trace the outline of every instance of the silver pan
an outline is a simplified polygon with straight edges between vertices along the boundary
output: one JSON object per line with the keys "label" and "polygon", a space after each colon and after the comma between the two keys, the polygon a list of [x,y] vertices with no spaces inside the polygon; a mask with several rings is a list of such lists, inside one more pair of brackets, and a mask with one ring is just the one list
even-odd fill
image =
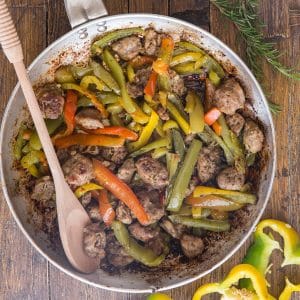
{"label": "silver pan", "polygon": [[81,281],[97,287],[120,292],[145,293],[155,290],[166,290],[187,284],[208,274],[218,267],[235,254],[251,233],[259,220],[266,206],[271,190],[274,177],[276,156],[274,129],[270,112],[264,95],[259,85],[250,71],[240,58],[229,48],[214,36],[202,29],[186,22],[169,17],[150,14],[128,14],[112,16],[105,16],[107,12],[101,1],[93,0],[80,1],[70,0],[65,0],[67,12],[73,29],[52,44],[39,55],[28,68],[32,82],[51,80],[53,76],[53,70],[58,64],[71,62],[75,59],[84,60],[88,58],[88,47],[95,36],[110,30],[121,28],[140,26],[145,27],[152,25],[158,30],[168,31],[174,34],[181,35],[202,47],[222,63],[229,72],[233,70],[244,86],[248,98],[252,99],[254,111],[264,127],[267,146],[265,150],[265,164],[260,174],[259,182],[258,203],[245,214],[240,225],[220,241],[214,243],[209,249],[202,260],[181,264],[175,263],[172,267],[166,266],[159,271],[142,273],[125,271],[118,275],[111,276],[101,270],[93,274],[87,275],[76,272],[69,264],[61,248],[53,248],[44,234],[36,231],[27,219],[25,195],[17,192],[16,185],[19,175],[12,167],[13,163],[11,143],[16,133],[16,129],[27,116],[24,109],[25,103],[20,87],[16,86],[10,98],[3,117],[0,136],[1,152],[0,170],[1,174],[1,182],[6,200],[15,219],[24,234],[36,249],[54,265],[62,271]]}

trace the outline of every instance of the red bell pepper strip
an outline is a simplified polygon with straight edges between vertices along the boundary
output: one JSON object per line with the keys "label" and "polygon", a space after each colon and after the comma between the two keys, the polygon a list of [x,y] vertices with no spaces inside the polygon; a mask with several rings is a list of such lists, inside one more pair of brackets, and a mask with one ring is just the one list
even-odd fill
{"label": "red bell pepper strip", "polygon": [[149,221],[149,218],[138,198],[127,184],[121,180],[113,173],[107,168],[99,161],[93,158],[93,166],[94,172],[96,179],[102,186],[113,194],[117,198],[121,201],[127,206],[128,206],[137,218],[140,223],[144,225],[147,225]]}
{"label": "red bell pepper strip", "polygon": [[99,212],[102,218],[104,223],[108,226],[110,226],[114,220],[116,215],[114,210],[111,204],[108,199],[108,195],[106,190],[100,190],[98,197],[99,207]]}
{"label": "red bell pepper strip", "polygon": [[113,135],[117,135],[118,136],[129,140],[136,141],[138,138],[138,134],[135,132],[126,128],[127,127],[117,126],[107,126],[109,127],[100,128],[92,130],[86,130],[88,133],[93,134]]}
{"label": "red bell pepper strip", "polygon": [[77,108],[77,103],[78,97],[76,93],[72,90],[67,90],[66,101],[64,107],[64,120],[66,125],[66,129],[64,131],[57,133],[53,138],[52,136],[52,141],[54,141],[58,138],[64,137],[72,134],[76,124],[75,123],[75,115]]}
{"label": "red bell pepper strip", "polygon": [[150,96],[153,97],[155,93],[156,85],[158,74],[154,71],[152,71],[149,78],[147,83],[144,89],[144,92],[145,94]]}
{"label": "red bell pepper strip", "polygon": [[94,146],[114,147],[118,147],[123,146],[123,145],[125,141],[123,138],[106,136],[107,135],[99,135],[85,134],[77,133],[79,134],[75,134],[64,137],[59,138],[54,141],[55,146],[58,148],[65,148],[69,147],[73,145]]}
{"label": "red bell pepper strip", "polygon": [[214,107],[215,108],[210,109],[204,116],[204,120],[207,125],[211,126],[221,115],[222,114],[220,110]]}

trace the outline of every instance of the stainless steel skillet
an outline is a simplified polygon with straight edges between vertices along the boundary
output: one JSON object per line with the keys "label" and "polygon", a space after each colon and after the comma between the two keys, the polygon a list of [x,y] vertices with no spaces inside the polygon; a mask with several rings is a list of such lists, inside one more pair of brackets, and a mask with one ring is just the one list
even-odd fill
{"label": "stainless steel skillet", "polygon": [[32,82],[49,80],[53,79],[53,72],[60,63],[70,63],[75,60],[87,60],[89,54],[88,49],[91,42],[97,35],[115,29],[140,26],[145,27],[152,25],[155,29],[169,32],[174,35],[181,36],[199,45],[219,60],[228,71],[233,71],[243,84],[248,96],[252,101],[257,118],[263,123],[265,130],[266,144],[264,164],[259,180],[258,203],[244,214],[239,226],[221,240],[213,244],[205,254],[203,260],[184,263],[170,262],[169,266],[163,266],[160,270],[145,272],[125,271],[117,275],[109,275],[101,270],[89,275],[85,275],[77,272],[70,266],[61,249],[51,247],[47,238],[43,233],[37,232],[27,219],[25,195],[18,192],[15,186],[20,174],[13,168],[13,161],[11,143],[18,127],[27,115],[24,109],[25,102],[18,84],[14,90],[10,98],[3,117],[0,136],[1,158],[0,163],[1,181],[5,197],[14,217],[24,234],[36,249],[53,264],[61,270],[77,279],[92,285],[106,289],[123,292],[142,293],[173,288],[186,284],[206,275],[219,266],[235,253],[249,236],[264,211],[271,190],[274,177],[276,156],[274,130],[271,116],[264,96],[259,85],[250,71],[236,54],[220,41],[204,30],[188,23],[169,17],[150,14],[131,14],[103,17],[107,13],[101,1],[93,0],[81,1],[65,0],[66,7],[70,22],[74,29],[53,43],[39,55],[29,67],[29,71]]}

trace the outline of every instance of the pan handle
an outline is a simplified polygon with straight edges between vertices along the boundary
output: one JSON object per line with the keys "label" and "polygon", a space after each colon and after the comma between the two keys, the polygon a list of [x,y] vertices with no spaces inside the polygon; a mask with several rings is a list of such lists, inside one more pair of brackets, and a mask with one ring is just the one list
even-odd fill
{"label": "pan handle", "polygon": [[108,13],[104,4],[102,0],[64,0],[66,10],[71,27],[73,28],[86,22],[93,19],[99,18],[99,17],[107,15]]}

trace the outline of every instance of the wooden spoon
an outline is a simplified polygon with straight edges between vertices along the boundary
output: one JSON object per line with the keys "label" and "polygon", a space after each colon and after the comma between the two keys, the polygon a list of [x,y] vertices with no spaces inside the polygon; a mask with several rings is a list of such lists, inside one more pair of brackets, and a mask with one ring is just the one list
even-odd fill
{"label": "wooden spoon", "polygon": [[66,182],[61,168],[45,124],[29,78],[23,60],[23,54],[21,44],[11,17],[4,0],[0,0],[0,42],[5,53],[9,61],[13,64],[26,100],[36,129],[42,144],[52,175],[54,182],[56,194],[56,204],[60,236],[65,253],[72,266],[82,273],[90,273],[95,271],[97,267],[97,260],[86,255],[83,246],[83,231],[84,227],[91,223],[90,219],[87,213],[73,193]]}

